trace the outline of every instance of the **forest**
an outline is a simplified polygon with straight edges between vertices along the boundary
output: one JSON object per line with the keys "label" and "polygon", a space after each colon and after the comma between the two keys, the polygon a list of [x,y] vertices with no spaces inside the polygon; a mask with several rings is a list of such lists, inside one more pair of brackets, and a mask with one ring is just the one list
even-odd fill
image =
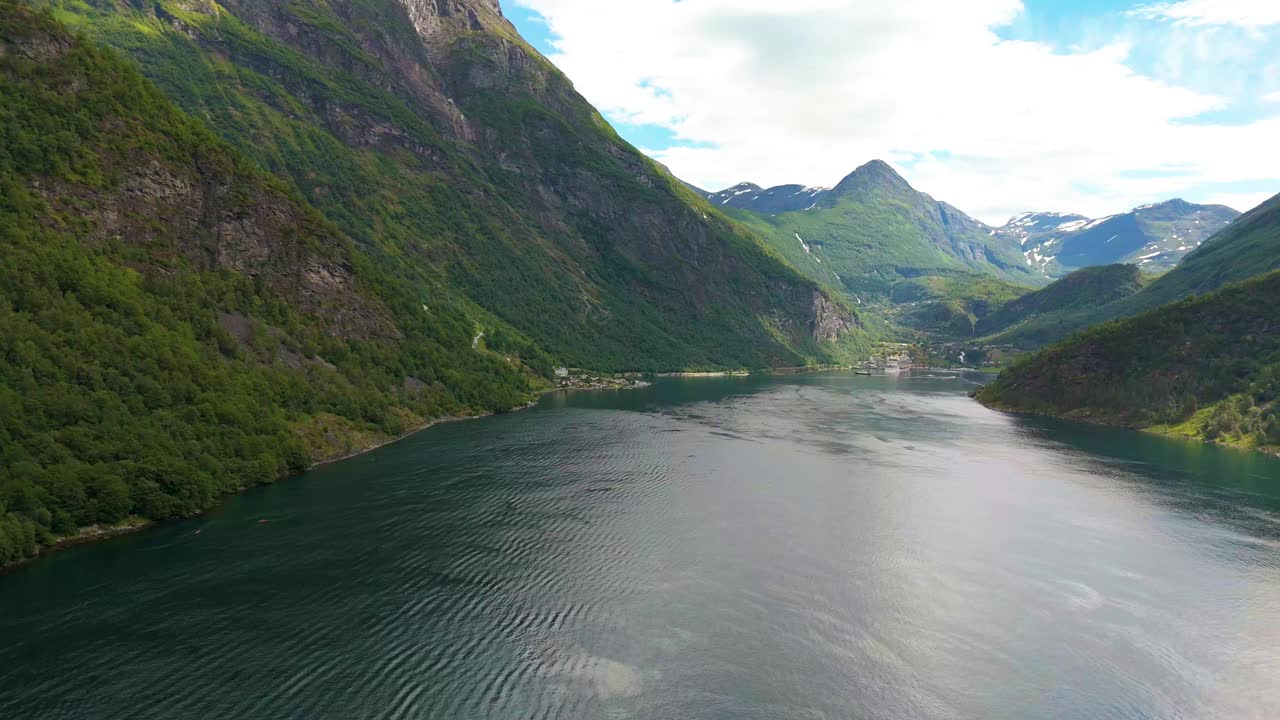
{"label": "forest", "polygon": [[1254,446],[1280,444],[1280,425],[1275,404],[1280,394],[1280,271],[1274,271],[1203,296],[1191,297],[1130,319],[1099,325],[1022,359],[977,393],[978,400],[995,407],[1136,427],[1151,427],[1193,436]]}
{"label": "forest", "polygon": [[[316,461],[366,447],[440,417],[504,411],[527,403],[551,373],[552,360],[519,333],[480,311],[443,301],[426,312],[421,293],[406,280],[373,271],[339,232],[298,201],[290,191],[182,112],[126,61],[69,34],[52,17],[9,0],[0,0],[0,564],[21,559],[82,528],[187,516],[207,509],[223,494],[298,472]],[[193,230],[169,216],[131,218],[147,231],[137,237],[103,236],[99,227],[117,210],[141,167],[156,167],[203,184],[227,187],[231,214],[262,203],[306,219],[277,242],[294,253],[357,271],[355,292],[368,311],[364,331],[341,328],[330,305],[355,302],[345,297],[304,298],[287,282],[265,273],[254,275],[202,257],[217,252],[217,238],[202,225]],[[477,330],[485,331],[485,341],[472,348]]]}

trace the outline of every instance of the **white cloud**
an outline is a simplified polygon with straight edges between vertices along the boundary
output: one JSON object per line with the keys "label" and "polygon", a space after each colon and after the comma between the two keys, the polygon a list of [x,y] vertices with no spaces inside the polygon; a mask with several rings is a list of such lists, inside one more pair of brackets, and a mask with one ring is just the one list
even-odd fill
{"label": "white cloud", "polygon": [[1210,196],[1204,201],[1209,204],[1218,204],[1227,206],[1242,212],[1248,212],[1272,197],[1277,193],[1261,192],[1263,193],[1229,193]]}
{"label": "white cloud", "polygon": [[1147,18],[1172,20],[1181,24],[1210,26],[1235,25],[1246,27],[1265,27],[1280,24],[1280,3],[1275,0],[1180,0],[1176,2],[1162,2],[1135,9],[1132,14]]}
{"label": "white cloud", "polygon": [[765,185],[789,182],[831,186],[860,163],[878,156],[897,165],[915,186],[993,223],[1025,209],[1074,211],[1097,216],[1177,195],[1197,199],[1188,189],[1214,183],[1275,180],[1280,174],[1280,116],[1232,126],[1196,124],[1187,119],[1225,106],[1225,99],[1139,76],[1126,64],[1129,48],[1119,43],[1086,52],[1063,53],[1040,43],[1001,40],[994,32],[1022,12],[1020,0],[898,0],[888,3],[835,0],[614,0],[517,0],[543,15],[558,38],[553,58],[588,99],[616,119],[665,126],[681,139],[711,146],[669,148],[652,153],[683,179],[714,190],[746,179]]}
{"label": "white cloud", "polygon": [[1262,99],[1267,102],[1276,103],[1280,103],[1280,91],[1276,91],[1264,95]]}

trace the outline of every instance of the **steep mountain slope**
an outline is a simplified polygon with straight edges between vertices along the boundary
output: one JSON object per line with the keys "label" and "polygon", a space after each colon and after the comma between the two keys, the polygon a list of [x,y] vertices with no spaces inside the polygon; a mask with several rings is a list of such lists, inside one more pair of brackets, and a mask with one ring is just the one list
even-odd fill
{"label": "steep mountain slope", "polygon": [[1028,264],[1047,277],[1053,277],[1060,269],[1052,255],[1044,256],[1060,243],[1062,238],[1078,230],[1092,220],[1084,216],[1068,213],[1046,212],[1028,212],[1013,217],[1005,225],[995,229],[996,234],[1016,240],[1022,248]]}
{"label": "steep mountain slope", "polygon": [[1048,276],[1057,277],[1081,268],[1121,263],[1133,263],[1150,272],[1164,271],[1176,265],[1179,260],[1240,215],[1238,211],[1220,205],[1197,205],[1177,199],[1140,207],[1127,213],[1091,220],[1079,215],[1052,213],[1029,213],[1017,216],[995,232],[1019,241],[1029,262]]}
{"label": "steep mountain slope", "polygon": [[1201,297],[1188,299],[1124,321],[1103,325],[1019,362],[977,393],[979,401],[994,407],[1139,427],[1161,426],[1194,436],[1262,446],[1280,445],[1280,416],[1275,403],[1280,394],[1280,272],[1273,272]]}
{"label": "steep mountain slope", "polygon": [[460,288],[471,300],[520,329],[567,364],[603,369],[673,369],[720,366],[791,365],[842,358],[857,341],[859,321],[844,301],[828,296],[742,227],[723,217],[659,167],[621,140],[560,73],[521,40],[493,0],[230,0],[220,3],[162,0],[133,3],[95,0],[58,4],[60,17],[141,60],[141,68],[177,102],[266,168],[283,175],[314,206],[349,234],[378,267],[428,274],[437,286]]}
{"label": "steep mountain slope", "polygon": [[[888,301],[895,285],[905,279],[929,276],[986,276],[1031,285],[1040,279],[1029,267],[1016,240],[993,234],[992,229],[954,208],[914,189],[887,164],[877,159],[858,168],[831,190],[808,196],[763,191],[760,202],[737,201],[744,206],[771,207],[760,203],[788,197],[786,208],[808,203],[802,209],[772,213],[741,209],[731,214],[759,231],[800,270],[821,281],[845,289],[859,300]],[[722,205],[732,207],[736,199],[731,198]],[[750,192],[735,197],[749,198]]]}
{"label": "steep mountain slope", "polygon": [[1146,285],[1140,292],[1099,305],[1061,309],[1044,313],[1020,325],[1013,326],[989,339],[994,342],[1014,344],[1023,347],[1038,347],[1084,329],[1091,325],[1119,318],[1130,317],[1193,294],[1211,292],[1229,283],[1242,281],[1256,274],[1280,268],[1280,196],[1276,196],[1237,219],[1204,242],[1201,248],[1185,257],[1177,267]]}
{"label": "steep mountain slope", "polygon": [[[527,401],[541,384],[520,360],[550,375],[550,361],[507,326],[465,301],[377,272],[337,228],[172,104],[127,62],[75,39],[51,18],[9,0],[0,0],[0,564],[30,555],[59,535],[136,516],[153,520],[203,511],[219,496],[385,440],[433,417],[505,410]],[[476,345],[474,335],[482,327],[492,341]]]}
{"label": "steep mountain slope", "polygon": [[975,332],[980,335],[993,335],[1020,326],[1020,337],[1028,339],[1039,337],[1036,333],[1051,334],[1055,328],[1053,322],[1046,319],[1078,315],[1115,301],[1129,297],[1141,290],[1148,282],[1137,266],[1118,264],[1079,270],[1045,287],[1004,304],[999,310],[984,317],[975,325]]}
{"label": "steep mountain slope", "polygon": [[1174,270],[1159,278],[1136,299],[1139,308],[1147,309],[1191,295],[1210,292],[1228,283],[1237,282],[1256,274],[1280,268],[1280,194],[1236,219],[1233,223],[1216,234],[1199,249],[1185,257]]}
{"label": "steep mountain slope", "polygon": [[[555,360],[607,369],[792,364],[845,357],[863,337],[854,313],[616,137],[558,73],[524,46],[490,0],[210,2],[51,2],[56,16],[0,1],[0,565],[88,526],[185,516],[208,508],[218,496],[372,445],[439,417],[511,410],[546,386]],[[143,77],[138,65],[83,38],[106,40],[130,53],[162,87]],[[62,19],[86,33],[72,36]]]}
{"label": "steep mountain slope", "polygon": [[1023,247],[1041,245],[1048,238],[1078,230],[1092,220],[1087,216],[1069,213],[1047,212],[1026,212],[1013,217],[1003,226],[996,228],[997,233],[1015,237]]}

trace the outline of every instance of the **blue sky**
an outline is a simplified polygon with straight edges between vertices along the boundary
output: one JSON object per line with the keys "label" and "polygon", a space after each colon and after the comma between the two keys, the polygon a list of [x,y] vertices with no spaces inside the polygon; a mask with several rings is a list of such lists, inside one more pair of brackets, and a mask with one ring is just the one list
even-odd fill
{"label": "blue sky", "polygon": [[1097,216],[1176,196],[1200,202],[1225,202],[1244,210],[1280,189],[1280,159],[1270,147],[1280,127],[1280,12],[1277,0],[1179,0],[1157,4],[1116,0],[897,0],[893,3],[843,0],[504,0],[504,10],[526,39],[560,66],[626,138],[690,181],[713,190],[740,181],[829,185],[872,156],[889,160],[918,187],[992,222],[1025,209],[1073,211]]}
{"label": "blue sky", "polygon": [[[604,112],[605,115],[621,135],[635,146],[647,149],[660,150],[677,146],[696,146],[700,143],[688,140],[680,140],[672,129],[658,124],[641,124],[627,122],[625,118],[616,113]],[[515,25],[523,37],[543,54],[549,57],[555,54],[554,37],[545,19],[536,11],[507,0],[504,6],[504,13]]]}

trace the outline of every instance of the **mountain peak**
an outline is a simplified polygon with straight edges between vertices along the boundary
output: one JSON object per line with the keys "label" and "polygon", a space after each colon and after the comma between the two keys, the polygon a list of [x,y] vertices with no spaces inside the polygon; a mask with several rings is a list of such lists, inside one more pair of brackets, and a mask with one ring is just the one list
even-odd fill
{"label": "mountain peak", "polygon": [[1138,212],[1155,209],[1162,209],[1166,208],[1173,209],[1180,209],[1190,207],[1192,204],[1180,198],[1174,198],[1168,200],[1139,206],[1133,209],[1133,212]]}
{"label": "mountain peak", "polygon": [[894,168],[884,161],[878,159],[874,159],[860,166],[842,180],[833,190],[833,195],[840,196],[880,189],[900,192],[913,190],[909,184]]}
{"label": "mountain peak", "polygon": [[859,176],[883,178],[892,180],[906,184],[906,182],[896,170],[888,163],[879,159],[874,159],[867,162],[855,169],[851,176]]}
{"label": "mountain peak", "polygon": [[750,182],[741,182],[735,185],[715,193],[706,194],[707,199],[714,205],[729,205],[737,208],[742,202],[748,202],[758,196],[764,190],[760,186]]}

